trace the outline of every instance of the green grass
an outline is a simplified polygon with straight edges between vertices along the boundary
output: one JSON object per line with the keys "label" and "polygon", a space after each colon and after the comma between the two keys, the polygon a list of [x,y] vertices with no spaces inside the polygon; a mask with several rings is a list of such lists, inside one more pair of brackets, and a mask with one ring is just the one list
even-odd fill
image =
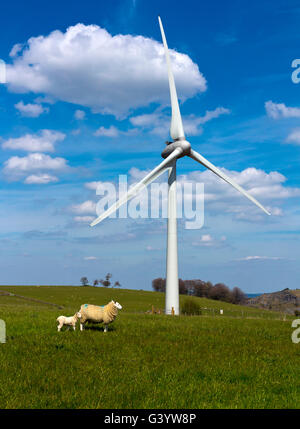
{"label": "green grass", "polygon": [[[241,307],[215,301],[195,298],[205,310],[203,316],[182,316],[178,317],[144,314],[153,305],[157,308],[163,308],[164,295],[160,293],[99,288],[59,287],[9,287],[1,286],[0,289],[65,306],[63,310],[42,304],[38,304],[11,296],[0,296],[0,318],[7,322],[7,344],[0,344],[0,408],[300,408],[300,344],[293,344],[291,340],[291,318],[283,322],[281,314]],[[124,307],[106,335],[100,326],[92,326],[83,332],[56,332],[56,317],[61,314],[72,315],[84,303],[105,304],[110,298],[119,301]],[[224,308],[224,316],[219,315],[219,308]]]}

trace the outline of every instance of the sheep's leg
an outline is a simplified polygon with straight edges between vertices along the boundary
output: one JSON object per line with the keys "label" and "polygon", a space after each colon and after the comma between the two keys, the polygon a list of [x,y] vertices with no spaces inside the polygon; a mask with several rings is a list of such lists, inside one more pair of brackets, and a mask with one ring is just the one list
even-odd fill
{"label": "sheep's leg", "polygon": [[76,326],[74,324],[73,326],[73,330],[75,331],[76,330]]}
{"label": "sheep's leg", "polygon": [[104,332],[107,332],[108,329],[106,324],[104,327]]}
{"label": "sheep's leg", "polygon": [[58,325],[58,333],[60,331],[62,326],[60,325]]}
{"label": "sheep's leg", "polygon": [[84,324],[82,323],[80,323],[80,331],[83,331],[84,327]]}

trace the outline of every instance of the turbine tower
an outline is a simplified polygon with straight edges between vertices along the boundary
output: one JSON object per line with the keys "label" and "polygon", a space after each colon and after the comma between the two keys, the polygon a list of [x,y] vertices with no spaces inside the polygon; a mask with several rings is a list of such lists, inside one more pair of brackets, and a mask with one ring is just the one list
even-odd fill
{"label": "turbine tower", "polygon": [[176,164],[178,159],[185,156],[188,156],[210,170],[245,196],[267,214],[271,215],[257,200],[225,174],[202,156],[202,155],[192,149],[190,144],[185,138],[176,89],[167,43],[163,27],[160,17],[158,17],[164,48],[167,66],[170,92],[172,114],[170,130],[170,134],[173,140],[172,142],[167,142],[167,146],[160,155],[165,159],[137,184],[129,189],[128,193],[123,196],[107,210],[90,224],[94,226],[109,216],[114,212],[122,205],[138,194],[142,189],[168,170],[169,174],[168,179],[168,218],[167,241],[166,280],[165,313],[179,315],[179,292],[178,269],[177,230],[177,217],[176,208],[177,204],[176,195]]}

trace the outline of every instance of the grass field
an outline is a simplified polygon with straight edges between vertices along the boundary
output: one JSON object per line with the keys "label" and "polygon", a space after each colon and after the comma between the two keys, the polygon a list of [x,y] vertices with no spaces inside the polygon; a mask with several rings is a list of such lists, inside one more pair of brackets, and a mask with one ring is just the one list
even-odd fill
{"label": "grass field", "polygon": [[[197,298],[203,309],[203,316],[171,316],[144,314],[153,305],[157,308],[164,308],[164,294],[151,292],[84,287],[58,287],[0,286],[2,290],[64,306],[62,310],[46,304],[38,303],[11,296],[0,296],[0,319],[5,320],[7,328],[7,343],[0,345],[0,408],[300,408],[300,344],[293,344],[291,340],[291,318],[283,319],[281,314]],[[105,335],[101,326],[92,325],[83,332],[56,332],[56,319],[59,314],[72,315],[84,303],[104,304],[113,298],[123,304],[123,310]],[[224,316],[219,314],[219,308],[224,308]]]}

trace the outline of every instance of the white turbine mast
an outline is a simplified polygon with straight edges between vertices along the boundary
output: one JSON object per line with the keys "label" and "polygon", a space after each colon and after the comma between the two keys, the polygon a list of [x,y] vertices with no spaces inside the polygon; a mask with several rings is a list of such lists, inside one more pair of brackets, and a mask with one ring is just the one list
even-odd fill
{"label": "white turbine mast", "polygon": [[94,226],[109,216],[114,212],[122,205],[128,201],[167,170],[169,171],[168,182],[168,219],[167,242],[166,279],[165,313],[179,315],[179,292],[178,269],[177,233],[176,192],[176,162],[180,157],[188,156],[201,164],[205,167],[210,170],[245,196],[267,214],[271,215],[258,201],[245,190],[206,159],[200,154],[192,149],[190,144],[185,138],[176,89],[167,43],[162,23],[160,17],[158,17],[166,58],[171,101],[172,115],[170,130],[170,134],[173,140],[172,142],[168,142],[161,155],[165,159],[137,184],[129,189],[128,193],[123,196],[106,211],[90,224]]}

